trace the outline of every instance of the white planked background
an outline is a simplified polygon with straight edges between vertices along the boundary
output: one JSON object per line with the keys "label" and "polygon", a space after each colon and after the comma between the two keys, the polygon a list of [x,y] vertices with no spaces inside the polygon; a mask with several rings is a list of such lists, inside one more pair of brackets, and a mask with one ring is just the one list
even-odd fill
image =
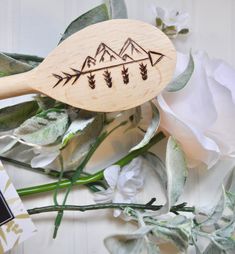
{"label": "white planked background", "polygon": [[[73,19],[102,2],[101,0],[88,1],[84,0],[43,0],[39,1],[23,0],[0,0],[0,51],[24,53],[45,56],[55,47],[61,35],[66,27]],[[191,17],[190,26],[191,33],[182,50],[187,51],[191,48],[195,50],[202,49],[207,51],[211,56],[223,59],[235,67],[235,0],[229,0],[144,0],[126,0],[128,8],[129,17],[153,23],[154,19],[153,7],[157,5],[169,9],[175,8],[189,12]],[[52,241],[53,221],[55,214],[35,216],[33,218],[38,228],[38,233],[31,239],[11,252],[17,254],[61,253],[82,254],[107,254],[102,242],[103,238],[110,234],[120,232],[127,232],[132,226],[118,219],[114,220],[110,211],[98,211],[83,213],[67,213],[56,240]],[[197,204],[204,205],[214,199],[221,181],[234,163],[230,161],[222,163],[208,172],[195,170],[191,170],[189,179],[186,189],[186,193],[182,200],[187,200],[191,204]],[[122,144],[118,138],[123,133],[119,132],[100,149],[94,159],[91,167],[99,168],[128,151],[131,144],[135,142],[136,135],[126,134]],[[6,165],[8,171],[17,188],[45,182],[48,178]],[[92,202],[92,195],[84,188],[75,188],[68,203],[81,204],[87,204]],[[153,196],[157,196],[159,204],[163,202],[160,193],[160,189],[151,177],[147,179],[148,185],[145,192],[140,195],[140,199],[147,201]],[[52,204],[52,197],[50,193],[32,198],[25,198],[24,202],[28,208],[38,206]],[[107,161],[103,160],[105,154]],[[149,171],[148,176],[153,173]]]}

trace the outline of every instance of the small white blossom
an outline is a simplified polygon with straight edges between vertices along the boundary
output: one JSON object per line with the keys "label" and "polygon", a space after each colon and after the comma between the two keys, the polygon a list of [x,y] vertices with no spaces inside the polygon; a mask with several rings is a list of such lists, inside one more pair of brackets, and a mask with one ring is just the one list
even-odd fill
{"label": "small white blossom", "polygon": [[[106,202],[121,203],[132,203],[136,201],[136,194],[142,189],[144,182],[144,175],[142,171],[142,167],[143,161],[141,158],[135,158],[127,165],[122,168],[117,165],[113,165],[105,169],[104,173],[104,177],[110,187],[107,190],[101,191],[95,194],[95,200],[98,204],[100,202],[104,203]],[[121,213],[121,211],[117,209],[113,212],[115,217],[119,216]]]}
{"label": "small white blossom", "polygon": [[189,23],[189,14],[184,12],[180,12],[176,10],[167,11],[157,6],[156,11],[156,18],[157,27],[161,29],[164,32],[170,37],[175,37],[179,34],[184,34],[188,33]]}

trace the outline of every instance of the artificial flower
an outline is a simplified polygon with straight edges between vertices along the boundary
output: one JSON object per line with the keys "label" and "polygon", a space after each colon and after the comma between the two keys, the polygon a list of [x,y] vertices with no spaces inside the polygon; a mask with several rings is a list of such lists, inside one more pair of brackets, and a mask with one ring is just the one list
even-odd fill
{"label": "artificial flower", "polygon": [[[195,64],[195,69],[191,78],[187,85],[182,89],[176,92],[170,92],[164,91],[157,99],[161,116],[161,128],[165,130],[176,138],[181,144],[184,150],[187,155],[190,166],[197,166],[202,162],[210,168],[220,159],[222,158],[235,156],[235,138],[234,134],[235,116],[235,71],[229,65],[222,61],[210,59],[205,53],[199,52],[193,56]],[[177,62],[176,75],[181,74],[188,62],[188,56],[179,53]]]}
{"label": "artificial flower", "polygon": [[[104,173],[104,177],[110,187],[106,190],[101,191],[95,194],[95,201],[103,203],[105,202],[122,203],[134,203],[136,200],[136,196],[143,186],[144,182],[144,175],[142,171],[143,166],[143,160],[139,157],[134,159],[127,165],[122,168],[118,165],[113,165],[105,169]],[[113,212],[115,217],[119,216],[121,213],[121,211],[117,209]]]}
{"label": "artificial flower", "polygon": [[156,11],[156,23],[157,27],[161,29],[164,32],[171,38],[175,38],[178,34],[187,34],[189,31],[188,26],[189,28],[189,14],[187,13],[181,12],[174,10],[169,11],[162,9],[164,8],[157,7],[155,13]]}

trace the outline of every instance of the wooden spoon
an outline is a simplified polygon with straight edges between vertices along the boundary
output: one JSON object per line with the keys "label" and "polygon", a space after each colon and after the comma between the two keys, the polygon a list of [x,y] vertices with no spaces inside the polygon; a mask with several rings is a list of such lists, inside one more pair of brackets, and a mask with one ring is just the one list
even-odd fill
{"label": "wooden spoon", "polygon": [[51,52],[47,58],[36,68],[28,72],[11,76],[0,78],[0,99],[31,93],[42,93],[57,100],[71,105],[75,107],[81,108],[92,111],[109,112],[130,109],[152,99],[162,91],[171,79],[173,74],[176,62],[176,52],[170,40],[159,30],[154,26],[135,20],[120,19],[102,22],[88,27],[72,35]]}

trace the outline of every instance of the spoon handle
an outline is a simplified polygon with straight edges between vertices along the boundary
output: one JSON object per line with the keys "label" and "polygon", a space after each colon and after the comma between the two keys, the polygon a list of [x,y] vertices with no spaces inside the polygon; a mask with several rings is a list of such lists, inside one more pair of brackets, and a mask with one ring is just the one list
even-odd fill
{"label": "spoon handle", "polygon": [[27,85],[29,82],[27,79],[27,73],[21,73],[23,74],[18,74],[10,76],[0,78],[0,99],[4,99],[13,97],[26,94],[32,93],[36,92],[32,90],[32,88]]}

